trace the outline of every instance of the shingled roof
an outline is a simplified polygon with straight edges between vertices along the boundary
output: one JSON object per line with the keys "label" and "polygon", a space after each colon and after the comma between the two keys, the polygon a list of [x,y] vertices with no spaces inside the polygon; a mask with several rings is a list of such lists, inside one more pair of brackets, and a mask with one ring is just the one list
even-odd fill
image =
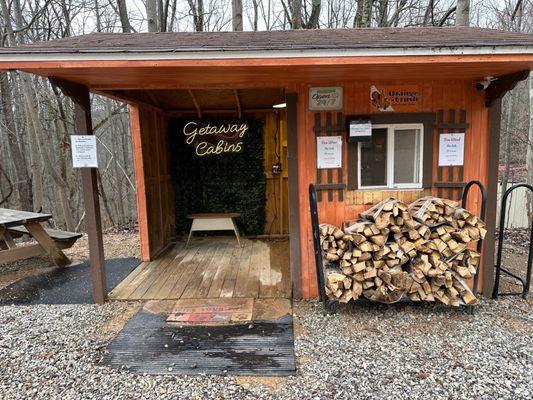
{"label": "shingled roof", "polygon": [[140,52],[198,52],[221,51],[258,51],[323,50],[402,49],[410,48],[429,49],[447,48],[447,49],[503,47],[533,48],[533,35],[469,27],[430,27],[426,28],[413,27],[407,28],[324,29],[312,30],[221,32],[134,33],[130,34],[118,33],[97,33],[8,48],[0,48],[0,53],[18,54],[23,53],[112,53]]}

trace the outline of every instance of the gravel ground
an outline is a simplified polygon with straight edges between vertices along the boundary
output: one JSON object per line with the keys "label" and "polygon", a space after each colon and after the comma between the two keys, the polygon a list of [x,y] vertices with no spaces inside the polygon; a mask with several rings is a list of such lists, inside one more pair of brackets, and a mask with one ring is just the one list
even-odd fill
{"label": "gravel ground", "polygon": [[518,299],[504,299],[497,302],[483,301],[473,317],[461,311],[429,306],[390,306],[358,305],[354,307],[343,307],[334,315],[324,315],[320,304],[313,302],[295,302],[296,353],[298,358],[298,375],[288,378],[239,378],[215,376],[144,376],[114,370],[98,365],[104,346],[140,305],[135,303],[112,303],[101,307],[92,305],[60,306],[0,307],[0,399],[40,398],[53,399],[154,399],[158,398],[183,399],[408,399],[531,399],[533,395],[533,372],[531,368],[533,350],[531,302]]}

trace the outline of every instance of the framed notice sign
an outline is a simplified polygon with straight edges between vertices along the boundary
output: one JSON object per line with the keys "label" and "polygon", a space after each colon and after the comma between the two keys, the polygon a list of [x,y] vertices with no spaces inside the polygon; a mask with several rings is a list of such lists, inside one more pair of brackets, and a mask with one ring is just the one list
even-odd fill
{"label": "framed notice sign", "polygon": [[313,87],[309,89],[309,110],[335,110],[342,109],[343,105],[343,87]]}
{"label": "framed notice sign", "polygon": [[465,133],[444,133],[439,135],[439,153],[438,166],[460,166],[464,165],[464,151]]}
{"label": "framed notice sign", "polygon": [[372,135],[372,124],[369,118],[353,118],[347,117],[347,134],[348,132],[347,141],[350,142],[358,142],[371,141]]}
{"label": "framed notice sign", "polygon": [[317,169],[342,168],[342,136],[318,136],[317,139]]}
{"label": "framed notice sign", "polygon": [[96,136],[92,135],[71,135],[71,148],[72,152],[73,168],[98,168],[97,151],[96,140]]}

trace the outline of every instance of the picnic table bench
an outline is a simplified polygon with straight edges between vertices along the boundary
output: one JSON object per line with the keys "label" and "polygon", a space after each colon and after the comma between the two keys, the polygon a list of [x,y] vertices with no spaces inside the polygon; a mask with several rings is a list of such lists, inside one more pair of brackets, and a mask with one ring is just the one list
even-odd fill
{"label": "picnic table bench", "polygon": [[[5,263],[19,260],[46,254],[53,260],[55,264],[62,267],[71,264],[70,259],[64,254],[62,250],[71,247],[82,235],[78,233],[69,232],[45,228],[41,225],[53,217],[49,214],[37,213],[0,208],[0,263]],[[31,236],[39,244],[19,246],[12,240],[25,234]]]}
{"label": "picnic table bench", "polygon": [[192,223],[191,228],[186,245],[187,248],[191,239],[193,232],[198,231],[219,231],[232,230],[235,234],[239,246],[241,246],[240,238],[237,227],[234,220],[239,217],[240,213],[204,213],[202,214],[191,214],[187,215],[187,219],[192,219]]}

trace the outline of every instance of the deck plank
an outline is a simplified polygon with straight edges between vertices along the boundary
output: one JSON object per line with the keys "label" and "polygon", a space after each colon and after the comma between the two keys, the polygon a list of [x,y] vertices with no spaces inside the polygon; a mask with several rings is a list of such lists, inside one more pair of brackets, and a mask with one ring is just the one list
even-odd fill
{"label": "deck plank", "polygon": [[226,240],[218,240],[216,245],[210,245],[210,250],[211,256],[196,265],[194,270],[185,286],[180,298],[205,298],[206,293],[202,296],[199,295],[200,288],[203,286],[208,289],[215,271],[218,265],[219,260],[229,246]]}
{"label": "deck plank", "polygon": [[216,271],[210,286],[207,296],[209,298],[217,298],[221,296],[221,293],[225,280],[227,276],[231,275],[232,271],[239,267],[235,266],[235,261],[237,257],[237,254],[242,253],[242,249],[239,245],[238,247],[230,248],[229,251],[225,252],[223,256],[220,261],[217,271]]}
{"label": "deck plank", "polygon": [[269,258],[268,250],[268,246],[264,245],[264,243],[260,241],[254,241],[254,246],[253,246],[250,264],[250,268],[244,291],[246,297],[252,297],[256,298],[259,297],[260,283],[262,266],[265,259]]}
{"label": "deck plank", "polygon": [[233,297],[233,295],[242,258],[244,253],[249,246],[246,246],[246,242],[244,239],[242,242],[245,247],[236,248],[232,254],[230,262],[230,271],[226,276],[224,280],[220,294],[220,297],[224,297],[229,298]]}
{"label": "deck plank", "polygon": [[246,282],[247,282],[250,269],[251,255],[252,254],[253,242],[247,240],[240,261],[235,284],[233,292],[233,297],[245,297]]}
{"label": "deck plank", "polygon": [[188,289],[193,294],[197,285],[198,285],[197,280],[203,271],[204,267],[210,263],[216,257],[220,247],[223,244],[217,244],[211,245],[206,249],[204,248],[199,249],[198,256],[187,265],[181,278],[172,289],[169,298],[176,299],[183,298]]}
{"label": "deck plank", "polygon": [[143,296],[143,300],[151,300],[156,299],[158,294],[170,276],[174,271],[176,269],[175,266],[180,264],[180,263],[184,258],[187,254],[187,252],[183,244],[180,246],[176,246],[177,251],[173,259],[169,261],[165,269],[150,286]]}
{"label": "deck plank", "polygon": [[153,266],[150,272],[144,279],[132,292],[128,297],[128,300],[139,300],[143,299],[144,294],[148,291],[151,285],[163,274],[165,269],[175,257],[179,251],[178,247],[174,247],[163,256],[154,261],[153,262]]}
{"label": "deck plank", "polygon": [[165,282],[156,295],[154,295],[154,299],[160,300],[167,299],[178,299],[181,294],[177,295],[175,293],[178,289],[174,289],[181,279],[187,279],[187,276],[190,277],[191,264],[196,267],[195,258],[199,256],[200,248],[190,248],[182,250],[184,256],[178,260],[174,260],[171,264],[171,270]]}
{"label": "deck plank", "polygon": [[221,237],[210,237],[187,249],[180,243],[156,260],[142,263],[108,295],[111,300],[156,300],[190,298],[215,298],[219,297],[234,298],[250,297],[259,298],[290,298],[291,292],[288,241],[243,240],[243,247],[238,247],[233,238]]}
{"label": "deck plank", "polygon": [[115,299],[119,300],[123,298],[127,298],[126,292],[130,289],[133,284],[134,280],[150,266],[151,262],[143,262],[122,281],[107,295],[111,299]]}

